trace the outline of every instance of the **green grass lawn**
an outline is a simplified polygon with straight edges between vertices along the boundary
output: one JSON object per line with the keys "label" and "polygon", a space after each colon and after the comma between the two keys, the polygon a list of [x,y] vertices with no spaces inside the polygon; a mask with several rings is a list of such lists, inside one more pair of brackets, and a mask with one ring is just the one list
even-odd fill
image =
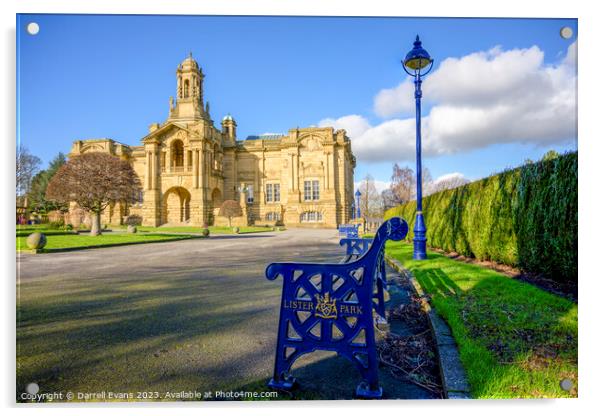
{"label": "green grass lawn", "polygon": [[[49,229],[45,224],[34,225],[16,226],[16,250],[28,250],[26,239],[32,232],[43,232],[48,240],[43,252],[49,252],[81,248],[93,248],[107,246],[134,244],[179,240],[193,238],[195,234],[200,234],[202,230],[200,227],[185,226],[179,227],[158,227],[138,226],[138,234],[132,234],[112,232],[107,232],[99,236],[79,235],[73,231],[69,231],[58,229]],[[263,227],[248,226],[239,228],[239,234],[271,231],[271,227]],[[217,227],[211,226],[209,234],[234,234],[232,227]],[[125,229],[125,226],[112,226],[116,229]]]}
{"label": "green grass lawn", "polygon": [[[426,293],[431,296],[431,302],[437,311],[448,323],[457,342],[461,358],[471,385],[471,393],[474,398],[515,398],[576,397],[577,375],[577,344],[578,334],[577,305],[569,300],[553,295],[529,284],[512,279],[489,269],[453,260],[431,251],[427,261],[412,261],[412,245],[401,242],[387,244],[387,253],[397,259],[412,272]],[[573,391],[567,392],[561,389],[559,383],[566,378],[570,379],[575,387]]]}
{"label": "green grass lawn", "polygon": [[[146,243],[155,242],[170,241],[194,238],[194,236],[182,234],[156,234],[146,233],[138,234],[116,233],[107,233],[97,236],[70,234],[65,235],[48,233],[44,230],[41,231],[47,235],[47,243],[44,248],[44,252],[50,252],[68,249],[89,248],[108,246]],[[28,248],[26,243],[27,235],[16,237],[16,246],[17,250],[27,250]]]}
{"label": "green grass lawn", "polygon": [[[137,226],[139,232],[157,232],[180,233],[201,233],[202,229],[201,227],[187,226],[163,227]],[[239,234],[271,231],[271,227],[243,226],[245,227],[239,227]],[[221,227],[215,226],[209,226],[210,234],[234,234],[233,227],[229,227],[225,226]]]}
{"label": "green grass lawn", "polygon": [[16,237],[26,237],[35,232],[40,232],[46,235],[72,235],[77,234],[73,231],[64,230],[58,229],[44,229],[42,228],[25,230],[17,228],[16,233]]}

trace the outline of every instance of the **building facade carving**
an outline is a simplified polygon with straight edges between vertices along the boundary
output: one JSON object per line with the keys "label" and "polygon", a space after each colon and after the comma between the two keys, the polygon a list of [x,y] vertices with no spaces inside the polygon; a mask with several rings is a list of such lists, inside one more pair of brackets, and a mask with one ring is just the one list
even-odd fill
{"label": "building facade carving", "polygon": [[74,141],[69,157],[88,152],[108,152],[129,161],[140,178],[143,190],[136,204],[120,204],[107,208],[101,217],[104,223],[122,223],[126,215],[140,215],[144,225],[152,226],[189,224],[197,226],[225,223],[218,213],[223,201],[229,199],[240,201],[245,215],[235,221],[240,225],[282,223],[288,226],[310,226],[333,227],[350,220],[353,197],[353,177],[355,162],[347,132],[329,127],[294,128],[282,135],[249,136],[246,140],[237,140],[237,123],[230,114],[222,118],[220,130],[215,126],[210,114],[209,103],[204,103],[203,92],[204,74],[196,61],[190,55],[176,69],[176,98],[169,97],[169,116],[165,122],[151,124],[147,135],[142,138],[140,146],[129,146],[108,138]]}

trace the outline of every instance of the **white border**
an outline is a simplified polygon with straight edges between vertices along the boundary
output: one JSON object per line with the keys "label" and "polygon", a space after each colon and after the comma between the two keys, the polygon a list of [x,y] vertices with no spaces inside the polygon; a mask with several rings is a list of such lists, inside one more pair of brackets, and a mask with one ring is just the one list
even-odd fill
{"label": "white border", "polygon": [[[583,2],[550,0],[536,4],[522,0],[500,0],[496,2],[462,0],[413,2],[400,0],[396,1],[308,0],[303,1],[271,0],[226,0],[196,1],[172,0],[168,1],[150,0],[139,1],[109,0],[99,1],[33,0],[9,1],[0,2],[3,34],[1,61],[1,89],[4,95],[0,104],[3,150],[2,188],[3,202],[0,206],[2,220],[4,265],[8,265],[2,275],[3,287],[2,294],[3,314],[1,383],[2,405],[8,408],[8,414],[38,412],[61,415],[80,415],[84,412],[93,415],[106,415],[107,411],[116,414],[141,414],[160,415],[177,410],[178,414],[207,414],[227,409],[251,415],[280,414],[293,415],[319,411],[363,414],[370,408],[382,412],[417,412],[432,411],[466,415],[487,413],[505,415],[524,411],[550,414],[585,413],[599,406],[600,368],[600,301],[602,272],[597,260],[600,256],[600,215],[600,164],[602,136],[600,126],[600,94],[602,22],[595,8],[596,2]],[[466,17],[579,17],[579,110],[579,217],[580,291],[579,319],[580,323],[579,340],[579,400],[528,400],[452,402],[445,401],[349,402],[224,403],[144,405],[129,406],[125,405],[81,406],[51,405],[40,407],[14,406],[15,310],[13,213],[14,190],[15,108],[15,16],[17,12],[26,13],[188,14],[263,15],[429,16]]]}

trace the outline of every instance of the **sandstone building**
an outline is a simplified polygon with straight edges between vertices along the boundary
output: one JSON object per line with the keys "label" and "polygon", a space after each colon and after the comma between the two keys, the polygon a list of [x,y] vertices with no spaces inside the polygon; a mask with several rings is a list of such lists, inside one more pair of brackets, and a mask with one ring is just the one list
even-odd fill
{"label": "sandstone building", "polygon": [[176,69],[177,94],[175,100],[170,96],[169,115],[165,122],[151,124],[147,135],[141,139],[141,146],[129,146],[110,139],[79,140],[74,142],[70,156],[92,151],[108,152],[131,162],[143,185],[143,191],[137,204],[117,204],[105,210],[102,219],[103,223],[121,223],[126,215],[141,215],[144,225],[181,224],[197,225],[210,224],[223,224],[226,219],[218,216],[219,208],[225,199],[239,200],[245,215],[237,220],[239,224],[271,224],[281,222],[288,226],[312,226],[335,227],[350,220],[353,197],[353,179],[355,160],[346,131],[315,127],[290,129],[287,135],[252,136],[244,140],[237,140],[237,125],[233,117],[227,115],[222,119],[221,130],[216,128],[210,114],[209,104],[204,102],[203,89],[204,74],[196,61],[190,55]]}

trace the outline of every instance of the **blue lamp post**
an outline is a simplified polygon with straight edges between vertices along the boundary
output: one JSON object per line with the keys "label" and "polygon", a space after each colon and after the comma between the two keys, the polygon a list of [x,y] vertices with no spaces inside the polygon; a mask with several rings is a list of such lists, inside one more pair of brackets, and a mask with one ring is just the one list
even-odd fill
{"label": "blue lamp post", "polygon": [[355,217],[356,219],[360,219],[361,218],[361,214],[360,201],[361,193],[358,188],[355,194]]}
{"label": "blue lamp post", "polygon": [[422,93],[421,89],[422,77],[429,73],[433,66],[433,60],[428,53],[422,46],[420,39],[417,35],[413,49],[408,53],[402,62],[405,72],[414,78],[415,90],[416,114],[416,159],[417,181],[417,208],[414,229],[414,246],[413,259],[422,260],[427,258],[426,249],[426,227],[423,216],[422,209],[422,178],[421,155],[421,101]]}

